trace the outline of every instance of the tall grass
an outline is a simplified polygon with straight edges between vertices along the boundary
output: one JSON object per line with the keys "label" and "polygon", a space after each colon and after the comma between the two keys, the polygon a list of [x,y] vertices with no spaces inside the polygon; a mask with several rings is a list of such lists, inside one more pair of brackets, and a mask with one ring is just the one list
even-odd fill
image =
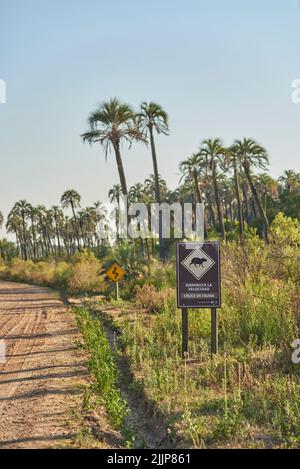
{"label": "tall grass", "polygon": [[223,305],[219,313],[220,355],[211,359],[209,351],[210,325],[209,310],[190,311],[189,332],[190,356],[193,361],[183,362],[181,356],[181,317],[172,298],[175,292],[171,272],[175,266],[170,264],[164,269],[152,269],[152,276],[148,284],[140,284],[136,301],[136,312],[134,320],[126,320],[126,312],[118,319],[126,352],[130,358],[136,379],[143,388],[148,398],[154,401],[164,413],[171,428],[188,443],[197,446],[221,446],[228,445],[246,447],[296,447],[300,445],[300,368],[291,363],[291,342],[299,336],[300,315],[299,266],[300,225],[279,215],[273,225],[273,240],[267,245],[256,236],[251,237],[242,245],[232,242],[223,245],[222,267],[223,277]]}
{"label": "tall grass", "polygon": [[76,311],[76,317],[78,326],[82,334],[84,342],[84,346],[88,352],[89,356],[88,363],[88,368],[94,379],[93,387],[106,409],[112,425],[117,429],[122,429],[124,426],[125,418],[128,411],[126,403],[118,388],[118,374],[114,356],[107,337],[99,318],[92,317],[86,309],[79,307]]}
{"label": "tall grass", "polygon": [[19,259],[13,259],[8,265],[0,264],[0,278],[20,282],[32,283],[32,284],[49,286],[65,290],[71,293],[84,293],[104,290],[104,279],[100,274],[102,270],[101,262],[90,251],[83,251],[74,255],[71,260],[67,262],[63,261],[58,261],[54,259],[46,261],[42,261],[35,263],[32,260],[26,261]]}

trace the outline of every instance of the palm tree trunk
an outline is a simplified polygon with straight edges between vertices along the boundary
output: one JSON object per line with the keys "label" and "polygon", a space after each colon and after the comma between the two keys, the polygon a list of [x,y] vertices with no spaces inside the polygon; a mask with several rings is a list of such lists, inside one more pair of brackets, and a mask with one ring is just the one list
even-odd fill
{"label": "palm tree trunk", "polygon": [[55,222],[56,224],[56,233],[58,245],[58,253],[60,257],[61,255],[61,248],[60,237],[58,227],[57,221]]}
{"label": "palm tree trunk", "polygon": [[[196,190],[197,200],[198,198],[198,203],[202,204],[203,203],[198,179],[197,174],[196,172],[193,173],[194,179],[194,181]],[[207,232],[205,216],[205,207],[204,210],[204,218],[203,222],[204,232],[204,239],[207,239]]]}
{"label": "palm tree trunk", "polygon": [[121,155],[119,146],[119,142],[118,142],[114,144],[115,155],[119,174],[120,182],[122,188],[122,192],[124,196],[127,196],[128,194],[126,179]]}
{"label": "palm tree trunk", "polygon": [[[160,191],[159,176],[157,160],[156,150],[154,138],[153,133],[153,128],[150,124],[149,127],[150,141],[151,149],[155,182],[155,185],[156,201],[159,205],[161,202],[161,196]],[[162,234],[162,214],[163,213],[159,212],[159,250],[160,258],[164,260],[165,254],[164,250],[165,250],[164,242]]]}
{"label": "palm tree trunk", "polygon": [[254,198],[257,206],[264,222],[266,231],[266,235],[267,235],[269,228],[269,223],[262,204],[252,179],[248,165],[244,164],[243,163],[243,167],[248,181]]}
{"label": "palm tree trunk", "polygon": [[244,218],[246,221],[248,225],[250,225],[249,210],[248,190],[248,186],[244,183],[243,182],[242,187],[244,202]]}
{"label": "palm tree trunk", "polygon": [[220,226],[222,239],[225,240],[226,238],[225,228],[224,223],[222,212],[221,205],[218,188],[216,173],[215,163],[213,163],[212,168],[212,175],[214,188],[216,204],[217,208],[218,219]]}
{"label": "palm tree trunk", "polygon": [[26,213],[22,212],[22,218],[23,234],[24,252],[24,259],[25,261],[28,260],[27,250],[26,241],[26,229],[25,218],[25,214]]}
{"label": "palm tree trunk", "polygon": [[241,204],[240,191],[238,174],[236,164],[234,164],[234,178],[236,194],[237,199],[238,211],[239,228],[241,240],[244,236],[244,229],[243,216]]}
{"label": "palm tree trunk", "polygon": [[32,231],[33,247],[33,256],[35,262],[36,260],[36,237],[34,225],[34,221],[32,217],[31,219]]}
{"label": "palm tree trunk", "polygon": [[75,204],[71,203],[72,214],[73,214],[74,227],[76,235],[77,243],[78,250],[80,250],[80,244],[78,228],[77,219],[75,212],[74,205]]}
{"label": "palm tree trunk", "polygon": [[214,226],[215,224],[215,217],[213,205],[212,196],[210,192],[208,191],[206,191],[206,199],[208,204],[209,216],[209,221],[210,227]]}
{"label": "palm tree trunk", "polygon": [[153,164],[153,168],[155,180],[155,182],[156,201],[160,204],[161,201],[160,192],[159,175],[158,168],[156,152],[155,144],[153,134],[153,130],[152,126],[149,126],[150,141],[151,147],[152,158]]}

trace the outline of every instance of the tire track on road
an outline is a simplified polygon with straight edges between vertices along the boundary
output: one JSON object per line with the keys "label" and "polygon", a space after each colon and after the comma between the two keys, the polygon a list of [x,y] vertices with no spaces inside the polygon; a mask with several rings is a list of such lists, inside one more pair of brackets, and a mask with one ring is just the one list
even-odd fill
{"label": "tire track on road", "polygon": [[[4,282],[0,282],[0,331],[7,344],[7,362],[0,366],[0,448],[43,448],[55,445],[69,445],[72,440],[72,422],[70,416],[78,404],[80,387],[87,380],[83,354],[75,348],[75,341],[81,338],[75,326],[71,312],[64,306],[58,294],[48,289]],[[7,321],[7,314],[11,316]]]}

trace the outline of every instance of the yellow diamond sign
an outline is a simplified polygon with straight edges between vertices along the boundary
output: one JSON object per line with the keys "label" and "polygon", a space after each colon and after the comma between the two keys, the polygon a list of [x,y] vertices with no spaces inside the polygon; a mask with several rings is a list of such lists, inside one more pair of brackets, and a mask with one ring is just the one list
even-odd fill
{"label": "yellow diamond sign", "polygon": [[117,282],[121,280],[124,276],[126,272],[125,271],[118,263],[114,262],[111,266],[106,273],[106,274],[112,281]]}

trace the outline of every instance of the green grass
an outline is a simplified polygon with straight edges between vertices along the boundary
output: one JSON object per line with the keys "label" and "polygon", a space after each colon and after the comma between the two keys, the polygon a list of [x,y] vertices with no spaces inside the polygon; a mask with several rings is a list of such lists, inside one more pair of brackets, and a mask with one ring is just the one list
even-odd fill
{"label": "green grass", "polygon": [[180,312],[167,308],[157,315],[149,315],[141,310],[127,318],[126,307],[117,321],[124,346],[125,354],[129,357],[134,375],[136,386],[143,389],[148,400],[153,402],[163,413],[171,432],[177,435],[184,446],[207,447],[296,447],[300,445],[300,381],[297,367],[282,366],[282,358],[275,346],[259,346],[254,342],[244,346],[237,347],[222,345],[219,356],[211,358],[209,351],[209,311],[190,312],[190,348],[192,361],[184,362],[181,357],[180,347],[181,343]]}
{"label": "green grass", "polygon": [[[83,308],[75,309],[78,326],[82,334],[84,342],[84,346],[88,352],[89,356],[88,363],[88,368],[94,379],[93,388],[99,396],[101,401],[104,405],[111,423],[114,428],[123,430],[125,425],[125,421],[128,411],[127,405],[118,388],[118,374],[114,355],[112,351],[107,337],[100,319],[92,316],[89,311]],[[84,403],[88,406],[88,399],[84,395]]]}

